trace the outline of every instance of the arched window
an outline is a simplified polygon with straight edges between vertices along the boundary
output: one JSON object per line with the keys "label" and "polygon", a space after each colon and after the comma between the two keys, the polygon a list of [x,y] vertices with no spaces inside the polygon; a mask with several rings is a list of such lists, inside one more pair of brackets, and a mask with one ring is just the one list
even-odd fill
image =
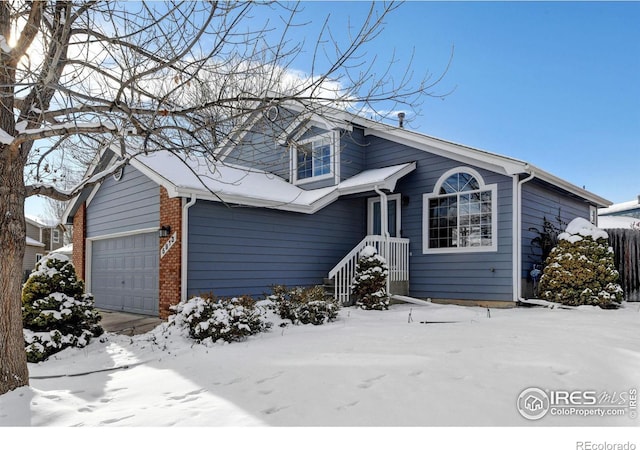
{"label": "arched window", "polygon": [[456,168],[445,173],[436,183],[433,193],[425,194],[423,200],[423,253],[445,253],[479,251],[497,251],[497,212],[496,207],[497,185],[486,185],[480,174],[476,170],[469,168]]}

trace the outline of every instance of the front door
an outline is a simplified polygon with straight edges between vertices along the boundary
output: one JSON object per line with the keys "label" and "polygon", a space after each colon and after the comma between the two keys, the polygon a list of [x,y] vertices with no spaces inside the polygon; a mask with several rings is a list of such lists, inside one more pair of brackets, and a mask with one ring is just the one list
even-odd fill
{"label": "front door", "polygon": [[[390,237],[401,237],[401,195],[399,194],[387,195],[388,213],[388,229]],[[382,235],[381,224],[381,204],[380,197],[373,197],[368,199],[368,225],[367,234],[372,235]]]}

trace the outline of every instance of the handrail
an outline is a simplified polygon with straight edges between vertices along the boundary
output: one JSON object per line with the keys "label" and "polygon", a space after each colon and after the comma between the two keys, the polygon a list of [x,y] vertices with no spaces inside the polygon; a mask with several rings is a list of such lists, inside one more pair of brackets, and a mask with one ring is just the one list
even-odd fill
{"label": "handrail", "polygon": [[388,282],[409,281],[409,239],[401,238],[392,238],[376,235],[368,235],[347,254],[329,273],[329,279],[335,279],[335,285],[334,290],[335,298],[343,304],[347,305],[351,303],[351,286],[355,275],[357,263],[361,252],[365,247],[370,246],[374,247],[377,251],[387,262],[389,269]]}

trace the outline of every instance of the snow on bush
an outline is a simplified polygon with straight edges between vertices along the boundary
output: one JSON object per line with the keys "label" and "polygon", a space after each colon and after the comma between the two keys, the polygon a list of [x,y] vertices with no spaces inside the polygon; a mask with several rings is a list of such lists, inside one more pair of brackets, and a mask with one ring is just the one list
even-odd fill
{"label": "snow on bush", "polygon": [[46,256],[39,261],[23,287],[22,296],[22,308],[25,346],[28,362],[42,361],[67,347],[85,347],[92,338],[102,334],[103,330],[99,323],[101,318],[94,306],[93,297],[89,294],[84,294],[84,282],[78,279],[73,265],[65,255],[52,253]]}
{"label": "snow on bush", "polygon": [[388,266],[386,260],[378,254],[376,249],[371,246],[367,246],[362,251],[356,267],[356,273],[354,281],[352,285],[352,292],[356,298],[356,305],[364,309],[371,310],[387,310],[389,307],[389,297],[387,291]]}
{"label": "snow on bush", "polygon": [[205,344],[212,344],[220,341],[231,342],[244,340],[249,336],[269,329],[272,324],[264,320],[265,309],[261,307],[250,297],[246,296],[227,299],[223,298],[219,299],[214,296],[204,297],[196,296],[171,307],[176,314],[169,317],[168,324],[186,330],[190,338]]}
{"label": "snow on bush", "polygon": [[277,285],[272,287],[272,293],[268,298],[274,306],[275,311],[283,320],[289,320],[294,324],[307,324],[320,325],[334,320],[338,317],[339,305],[335,299],[327,294],[322,286],[316,286],[308,288],[297,287],[292,289],[289,289],[281,285]]}
{"label": "snow on bush", "polygon": [[618,282],[619,274],[615,267],[614,257],[612,248],[608,246],[608,234],[603,230],[599,229],[585,219],[576,218],[567,227],[565,232],[560,234],[558,244],[552,251],[547,259],[545,268],[540,283],[541,297],[546,300],[572,306],[587,305],[599,306],[605,308],[617,307],[622,300],[623,291]]}

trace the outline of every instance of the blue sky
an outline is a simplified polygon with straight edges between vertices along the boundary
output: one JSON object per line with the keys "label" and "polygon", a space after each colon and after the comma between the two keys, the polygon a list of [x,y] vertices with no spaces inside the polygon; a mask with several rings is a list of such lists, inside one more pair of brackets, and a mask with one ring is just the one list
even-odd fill
{"label": "blue sky", "polygon": [[[395,49],[398,58],[406,62],[414,51],[413,68],[417,75],[427,71],[438,75],[446,66],[453,45],[455,50],[452,66],[437,91],[444,93],[456,88],[445,100],[425,99],[419,117],[410,117],[407,127],[426,134],[524,160],[616,203],[635,199],[640,192],[640,25],[640,2],[436,2],[408,1],[387,18],[384,31],[367,50],[365,59],[376,56],[383,68]],[[338,39],[346,33],[346,18],[361,19],[369,7],[368,2],[315,2],[304,2],[304,11],[299,23],[309,19],[311,25],[294,30],[308,45],[315,44],[313,31],[329,13],[333,22],[332,31]],[[37,215],[42,213],[42,202],[29,200],[27,214]],[[303,58],[292,67],[307,72]],[[397,71],[405,70],[406,64],[397,64]]]}
{"label": "blue sky", "polygon": [[[413,67],[416,73],[426,70],[439,74],[446,65],[452,45],[455,49],[452,66],[440,86],[443,93],[456,88],[445,100],[425,99],[421,116],[412,119],[408,125],[411,129],[445,139],[524,160],[617,203],[635,199],[640,189],[640,2],[435,2],[409,1],[388,17],[384,32],[377,39],[371,53],[381,58],[395,50],[406,59],[415,51]],[[310,17],[348,15],[362,17],[369,4],[361,2],[307,2],[304,12]]]}

